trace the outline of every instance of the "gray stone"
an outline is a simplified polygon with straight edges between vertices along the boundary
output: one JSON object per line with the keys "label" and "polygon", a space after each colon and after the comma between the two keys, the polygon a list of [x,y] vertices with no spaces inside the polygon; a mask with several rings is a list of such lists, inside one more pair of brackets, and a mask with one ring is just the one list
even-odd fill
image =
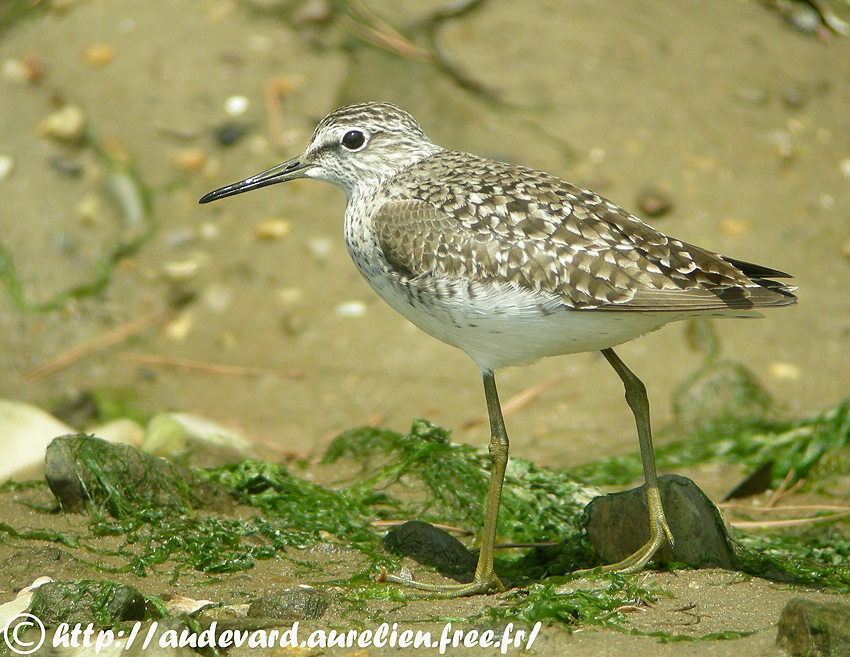
{"label": "gray stone", "polygon": [[455,575],[474,571],[477,559],[458,539],[424,521],[409,521],[390,531],[383,540],[384,546],[393,551],[412,558],[421,563],[435,567],[443,574]]}
{"label": "gray stone", "polygon": [[277,594],[263,597],[255,600],[250,603],[247,616],[254,618],[270,618],[290,621],[301,620],[316,620],[322,618],[330,604],[330,596],[325,592],[309,587],[304,586],[291,589],[287,589]]}
{"label": "gray stone", "polygon": [[46,627],[54,627],[60,623],[66,622],[72,625],[76,623],[94,623],[100,626],[109,626],[119,621],[132,620],[143,620],[145,613],[145,598],[134,587],[106,581],[80,580],[72,582],[62,582],[56,581],[43,584],[34,591],[29,611],[43,622]]}
{"label": "gray stone", "polygon": [[153,507],[224,509],[232,507],[233,502],[224,489],[203,479],[193,471],[176,465],[162,458],[154,457],[125,444],[109,442],[83,434],[55,438],[47,448],[45,455],[45,477],[50,488],[64,510],[82,513],[90,501],[104,506],[113,517],[122,517],[139,509]]}
{"label": "gray stone", "polygon": [[831,604],[819,603],[796,597],[787,603],[781,614],[778,627],[777,642],[794,657],[850,657],[850,606],[842,604]]}
{"label": "gray stone", "polygon": [[[718,510],[701,490],[688,478],[677,475],[661,475],[658,480],[667,519],[675,540],[675,547],[662,549],[655,557],[662,562],[680,562],[692,567],[715,567],[730,568],[732,560],[731,540]],[[585,510],[582,522],[587,530],[587,536],[603,563],[615,563],[637,551],[649,538],[648,512],[644,485],[634,489],[598,497],[592,500]]]}

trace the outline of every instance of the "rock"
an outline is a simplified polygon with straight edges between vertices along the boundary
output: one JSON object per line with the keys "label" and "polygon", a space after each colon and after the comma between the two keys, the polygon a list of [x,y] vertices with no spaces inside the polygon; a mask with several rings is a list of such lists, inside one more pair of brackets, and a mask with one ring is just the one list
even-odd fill
{"label": "rock", "polygon": [[65,511],[84,513],[90,502],[101,506],[114,517],[121,518],[133,514],[140,508],[167,507],[182,510],[202,508],[211,509],[228,509],[233,504],[226,490],[202,478],[194,472],[163,459],[152,456],[125,444],[112,443],[83,434],[55,438],[48,447],[45,456],[45,480]]}
{"label": "rock", "polygon": [[0,439],[3,445],[3,457],[0,461],[0,482],[14,476],[19,479],[31,478],[40,475],[43,466],[45,448],[57,436],[73,433],[74,429],[36,406],[22,402],[0,399]]}
{"label": "rock", "polygon": [[242,123],[233,121],[229,121],[216,128],[215,133],[218,143],[223,146],[231,146],[240,140],[248,132],[248,127]]}
{"label": "rock", "polygon": [[[692,567],[715,567],[730,568],[732,560],[731,542],[719,512],[703,492],[690,479],[677,475],[661,475],[658,480],[667,519],[675,540],[675,546],[671,549],[667,547],[655,556],[662,562],[680,562]],[[586,507],[582,521],[590,541],[603,563],[615,563],[632,554],[649,539],[648,513],[644,485],[631,490],[597,497]]]}
{"label": "rock", "polygon": [[175,154],[173,160],[177,168],[182,171],[188,173],[196,173],[202,170],[208,159],[207,153],[202,148],[194,147],[182,149]]}
{"label": "rock", "polygon": [[90,428],[88,432],[99,438],[114,443],[123,443],[137,448],[141,447],[145,433],[145,429],[139,423],[127,418],[121,418]]}
{"label": "rock", "polygon": [[169,413],[156,416],[148,424],[142,446],[143,450],[151,454],[162,456],[185,463],[190,460],[197,467],[206,467],[232,462],[256,455],[253,444],[247,438],[208,419],[186,413]]}
{"label": "rock", "polygon": [[84,196],[75,204],[74,213],[77,219],[81,221],[85,226],[93,228],[99,228],[104,226],[108,217],[108,213],[101,195],[94,193],[89,193]]}
{"label": "rock", "polygon": [[254,231],[255,238],[262,241],[277,241],[285,238],[292,232],[292,226],[290,222],[284,219],[268,218],[260,222],[255,226]]}
{"label": "rock", "polygon": [[664,215],[668,213],[672,210],[673,204],[669,194],[661,189],[656,187],[645,187],[639,194],[637,202],[638,206],[643,214],[647,216],[656,218]]}
{"label": "rock", "polygon": [[709,360],[705,365],[676,387],[673,394],[673,407],[676,423],[680,426],[692,431],[736,418],[752,418],[765,417],[771,406],[770,398],[753,373],[739,363],[728,360]]}
{"label": "rock", "polygon": [[65,105],[51,114],[39,124],[38,129],[42,136],[58,141],[69,143],[78,143],[82,141],[85,135],[86,118],[82,109],[74,105]]}
{"label": "rock", "polygon": [[234,95],[225,99],[224,106],[225,113],[233,117],[242,115],[246,112],[250,105],[250,101],[247,96],[241,95]]}
{"label": "rock", "polygon": [[42,64],[39,60],[31,59],[8,59],[3,62],[2,68],[0,68],[0,76],[5,81],[21,84],[38,84],[44,76],[45,72]]}
{"label": "rock", "polygon": [[60,623],[66,622],[72,625],[76,623],[95,623],[100,626],[108,626],[120,621],[141,620],[145,617],[145,599],[136,588],[107,581],[80,580],[72,582],[53,581],[42,585],[34,591],[30,608],[30,613],[39,618],[46,627],[54,627]]}
{"label": "rock", "polygon": [[458,539],[426,522],[420,521],[409,521],[390,531],[383,540],[384,546],[394,552],[410,557],[416,561],[437,568],[442,574],[455,575],[473,572],[476,566],[476,558]]}
{"label": "rock", "polygon": [[363,317],[366,313],[366,307],[365,303],[353,299],[352,301],[342,302],[335,307],[334,311],[337,316],[341,318],[358,318]]}
{"label": "rock", "polygon": [[850,657],[850,606],[842,604],[833,604],[819,603],[796,597],[787,603],[781,614],[778,627],[777,642],[794,657]]}
{"label": "rock", "polygon": [[111,62],[115,57],[117,51],[113,45],[105,43],[96,43],[85,47],[82,53],[82,57],[85,64],[94,68],[100,68],[105,66]]}
{"label": "rock", "polygon": [[802,375],[800,368],[793,363],[782,361],[772,361],[768,367],[768,374],[774,379],[782,381],[796,381],[800,379]]}
{"label": "rock", "polygon": [[718,226],[719,230],[725,237],[736,238],[743,236],[748,233],[751,227],[751,222],[745,219],[733,217],[728,217],[721,220]]}
{"label": "rock", "polygon": [[188,281],[196,277],[199,272],[209,259],[208,254],[199,251],[193,253],[188,257],[182,260],[172,261],[165,263],[162,268],[163,277],[168,281],[172,283],[180,283]]}
{"label": "rock", "polygon": [[331,598],[327,593],[308,586],[300,586],[296,588],[283,590],[279,593],[260,598],[251,602],[247,613],[248,617],[274,618],[288,621],[303,620],[317,620],[323,617],[331,602]]}
{"label": "rock", "polygon": [[307,247],[311,256],[320,262],[326,262],[334,249],[333,243],[329,238],[323,237],[315,237],[308,240]]}
{"label": "rock", "polygon": [[14,168],[14,160],[11,156],[0,154],[0,181],[7,179],[11,174]]}

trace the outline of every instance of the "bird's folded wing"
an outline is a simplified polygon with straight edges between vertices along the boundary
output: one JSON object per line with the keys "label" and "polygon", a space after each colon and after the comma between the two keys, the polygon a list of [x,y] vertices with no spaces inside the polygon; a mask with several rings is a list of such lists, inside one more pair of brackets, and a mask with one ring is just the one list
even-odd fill
{"label": "bird's folded wing", "polygon": [[771,269],[718,255],[662,234],[615,205],[594,194],[559,181],[566,187],[556,211],[552,211],[551,190],[544,197],[515,199],[506,202],[480,202],[452,208],[417,199],[386,201],[373,219],[381,251],[390,269],[401,277],[431,276],[485,282],[508,281],[523,289],[556,295],[567,308],[582,309],[687,312],[735,310],[794,304],[793,288],[771,279],[788,275]]}

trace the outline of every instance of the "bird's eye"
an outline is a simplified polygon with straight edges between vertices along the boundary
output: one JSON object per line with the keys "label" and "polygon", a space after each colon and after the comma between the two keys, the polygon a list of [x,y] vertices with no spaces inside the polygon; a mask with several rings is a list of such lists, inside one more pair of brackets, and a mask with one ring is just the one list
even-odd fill
{"label": "bird's eye", "polygon": [[355,151],[362,147],[366,140],[364,133],[358,130],[351,130],[346,132],[341,141],[342,145],[349,150]]}

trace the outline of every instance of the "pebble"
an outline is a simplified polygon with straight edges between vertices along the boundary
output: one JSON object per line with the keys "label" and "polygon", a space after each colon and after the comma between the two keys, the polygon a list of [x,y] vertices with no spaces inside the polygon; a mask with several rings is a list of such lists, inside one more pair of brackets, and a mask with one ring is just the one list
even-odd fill
{"label": "pebble", "polygon": [[839,169],[843,177],[850,180],[850,158],[844,158],[839,164]]}
{"label": "pebble", "polygon": [[42,136],[58,141],[70,143],[77,143],[83,139],[85,131],[86,117],[82,109],[74,105],[65,105],[49,115],[39,124],[38,129]]}
{"label": "pebble", "polygon": [[223,284],[210,284],[201,294],[201,301],[211,310],[218,313],[224,312],[229,306],[233,297],[233,289]]}
{"label": "pebble", "polygon": [[328,0],[307,0],[297,9],[291,13],[290,18],[292,25],[297,26],[308,24],[324,24],[330,21],[333,16],[334,12]]}
{"label": "pebble", "polygon": [[337,305],[335,309],[335,314],[341,318],[358,318],[364,316],[366,312],[366,305],[360,301],[347,301]]}
{"label": "pebble", "polygon": [[309,252],[313,257],[322,262],[326,261],[330,255],[333,249],[333,241],[326,237],[314,237],[309,240],[307,244]]}
{"label": "pebble", "polygon": [[735,218],[726,218],[720,221],[719,228],[720,232],[726,237],[735,238],[743,236],[750,230],[751,222],[745,219]]}
{"label": "pebble", "polygon": [[185,260],[166,263],[163,267],[163,274],[170,282],[185,282],[195,277],[206,259],[203,254],[199,253]]}
{"label": "pebble", "polygon": [[198,234],[201,239],[205,241],[212,241],[218,238],[220,233],[220,230],[218,225],[212,222],[203,222],[199,228]]}
{"label": "pebble", "polygon": [[292,305],[298,303],[303,297],[303,292],[302,288],[291,287],[278,290],[277,297],[281,304],[286,305]]}
{"label": "pebble", "polygon": [[7,59],[3,63],[0,73],[3,80],[19,84],[37,84],[44,77],[44,69],[42,65],[39,61],[32,59],[26,59],[22,60],[14,59]]}
{"label": "pebble", "polygon": [[788,85],[782,92],[782,102],[788,107],[792,109],[800,109],[808,102],[808,94],[802,86],[796,85]]}
{"label": "pebble", "polygon": [[231,146],[241,139],[247,133],[247,125],[237,122],[227,122],[216,128],[216,138],[220,145],[225,146]]}
{"label": "pebble", "polygon": [[779,130],[770,134],[769,138],[772,144],[775,146],[777,155],[784,160],[788,160],[792,158],[796,155],[795,141],[793,136],[790,132]]}
{"label": "pebble", "polygon": [[105,222],[105,208],[101,196],[95,193],[89,193],[82,198],[75,206],[75,215],[85,226],[92,227],[97,227],[102,226]]}
{"label": "pebble", "polygon": [[50,159],[49,163],[53,169],[70,178],[78,178],[82,176],[84,171],[84,167],[77,159],[66,157],[57,156]]}
{"label": "pebble", "polygon": [[235,95],[227,98],[224,104],[224,111],[230,116],[235,117],[244,114],[250,106],[250,101],[245,95]]}
{"label": "pebble", "polygon": [[174,161],[177,167],[182,171],[189,173],[197,173],[203,168],[207,160],[207,154],[203,149],[197,148],[187,148],[177,152],[174,157]]}
{"label": "pebble", "polygon": [[173,342],[184,342],[193,328],[195,321],[195,317],[193,313],[189,311],[184,311],[176,316],[175,318],[166,324],[163,330],[166,337]]}
{"label": "pebble", "polygon": [[734,92],[735,95],[739,100],[758,106],[766,104],[769,99],[769,94],[767,89],[759,87],[738,87]]}
{"label": "pebble", "polygon": [[291,233],[292,227],[289,221],[282,219],[278,219],[271,218],[262,221],[255,226],[254,233],[257,239],[263,241],[276,241],[284,239]]}
{"label": "pebble", "polygon": [[82,54],[83,60],[86,64],[92,67],[99,68],[107,65],[113,60],[116,54],[116,50],[114,46],[104,43],[96,43],[88,46],[84,49]]}
{"label": "pebble", "polygon": [[599,164],[604,161],[606,156],[606,152],[603,148],[599,147],[593,147],[589,152],[588,157],[591,163],[595,164]]}
{"label": "pebble", "polygon": [[842,253],[844,257],[848,260],[850,260],[850,238],[843,243],[842,248]]}
{"label": "pebble", "polygon": [[0,181],[7,179],[11,174],[14,168],[14,161],[12,157],[7,155],[0,155]]}
{"label": "pebble", "polygon": [[670,196],[664,191],[657,187],[651,186],[645,188],[640,192],[637,203],[642,212],[649,217],[659,217],[669,213],[673,206]]}
{"label": "pebble", "polygon": [[124,171],[116,171],[107,176],[105,186],[107,190],[120,209],[124,224],[129,227],[135,227],[140,226],[147,213],[146,204],[143,192],[135,178],[130,174]]}
{"label": "pebble", "polygon": [[801,371],[797,366],[789,362],[775,361],[768,365],[768,374],[773,378],[782,381],[798,381],[801,377]]}
{"label": "pebble", "polygon": [[101,145],[111,159],[123,164],[132,165],[135,161],[135,157],[129,148],[119,139],[112,135],[106,135],[101,140]]}
{"label": "pebble", "polygon": [[180,248],[194,241],[196,237],[195,231],[190,228],[181,228],[167,233],[164,238],[166,243],[169,248]]}

